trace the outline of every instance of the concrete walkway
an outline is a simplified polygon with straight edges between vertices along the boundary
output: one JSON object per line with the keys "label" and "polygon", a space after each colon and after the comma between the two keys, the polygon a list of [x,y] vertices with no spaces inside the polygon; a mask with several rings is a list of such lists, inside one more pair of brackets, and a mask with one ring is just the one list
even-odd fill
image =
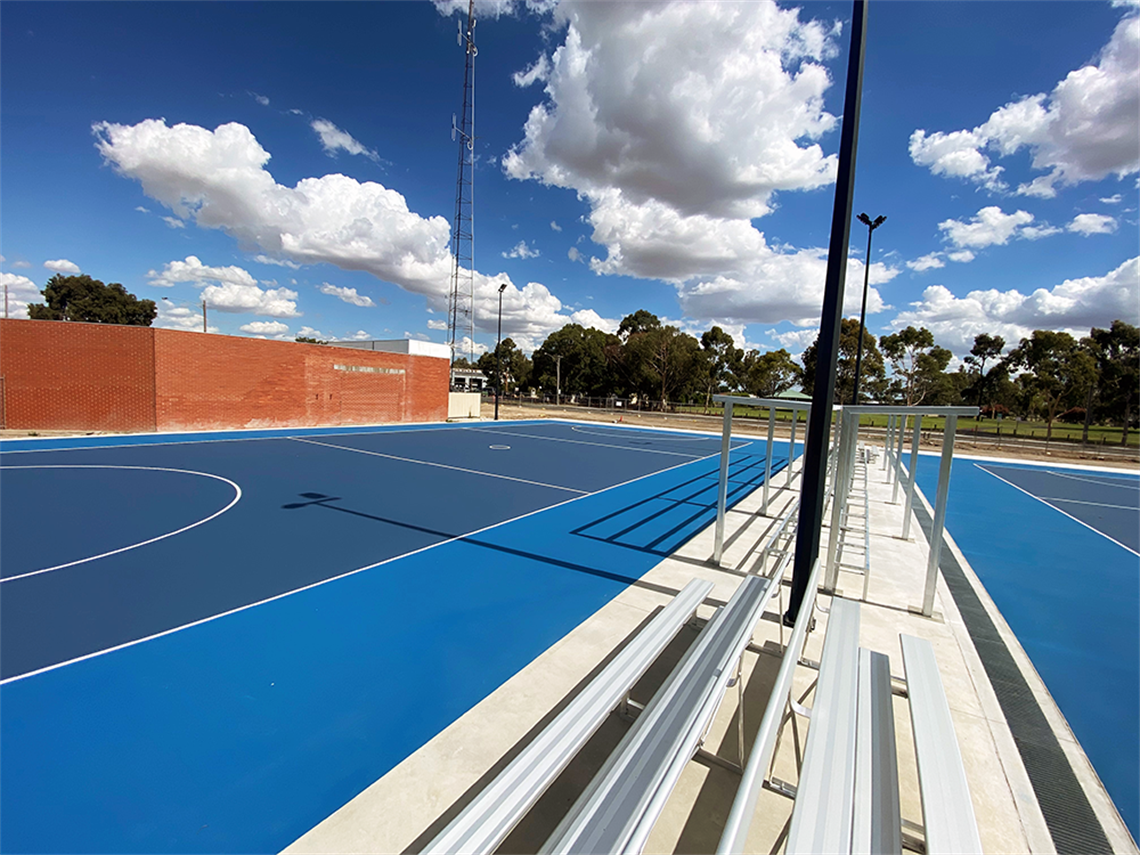
{"label": "concrete walkway", "polygon": [[[285,850],[294,853],[415,852],[431,840],[464,805],[537,734],[650,617],[693,577],[711,580],[716,587],[691,626],[687,626],[631,693],[634,700],[647,701],[717,606],[727,601],[746,574],[768,570],[758,565],[759,549],[784,508],[798,495],[798,478],[788,488],[779,474],[767,515],[759,515],[760,489],[727,513],[725,551],[720,567],[712,566],[713,530],[711,526],[597,612],[435,738]],[[910,540],[901,540],[904,491],[899,490],[899,504],[891,504],[891,480],[878,457],[868,465],[872,573],[868,597],[861,610],[860,645],[889,655],[893,676],[903,676],[899,633],[928,638],[934,647],[964,760],[984,850],[989,853],[1094,851],[1096,842],[1082,849],[1078,840],[1055,845],[1017,744],[951,590],[940,575],[933,619],[914,613],[922,598],[928,547],[920,524],[912,524]],[[716,849],[740,776],[721,766],[696,760],[690,762],[647,843],[646,852],[710,852]],[[1137,849],[1081,749],[1019,644],[950,537],[942,555],[952,554],[1032,692],[1032,700],[1043,713],[1112,851],[1136,853]],[[728,691],[704,747],[733,763],[747,756],[778,669],[782,650],[779,611],[786,608],[787,584],[754,630],[754,652],[745,652],[743,704],[745,745],[741,756],[737,734],[741,707],[735,688]],[[499,852],[533,852],[541,845],[630,725],[615,712],[500,848]],[[922,840],[922,817],[909,716],[905,698],[894,698],[904,835],[917,842]],[[767,789],[759,798],[746,850],[763,854],[782,851],[793,802]],[[805,727],[785,727],[772,772],[784,781],[797,781],[796,737],[802,750]],[[841,571],[835,596],[861,598],[863,576]],[[819,610],[816,631],[809,636],[804,656],[818,661],[828,617]],[[799,667],[792,695],[809,700],[816,671]],[[827,608],[829,596],[821,592],[817,605]]]}

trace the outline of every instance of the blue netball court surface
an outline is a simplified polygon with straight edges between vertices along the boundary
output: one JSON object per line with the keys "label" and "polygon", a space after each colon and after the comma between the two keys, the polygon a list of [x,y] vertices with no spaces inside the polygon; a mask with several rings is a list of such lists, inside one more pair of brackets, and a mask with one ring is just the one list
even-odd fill
{"label": "blue netball court surface", "polygon": [[[435,427],[9,441],[0,446],[3,485],[0,539],[0,841],[7,852],[265,852],[283,848],[400,762],[714,519],[720,437],[545,421]],[[763,480],[765,443],[737,439],[731,458],[729,503],[742,499]],[[783,442],[774,471],[782,470],[788,453]]]}
{"label": "blue netball court surface", "polygon": [[[1081,744],[1135,838],[1140,837],[1140,523],[1140,479],[1136,475],[1095,469],[960,458],[953,463],[946,526],[1022,645]],[[919,487],[932,498],[937,480],[938,458],[922,455],[917,466]]]}

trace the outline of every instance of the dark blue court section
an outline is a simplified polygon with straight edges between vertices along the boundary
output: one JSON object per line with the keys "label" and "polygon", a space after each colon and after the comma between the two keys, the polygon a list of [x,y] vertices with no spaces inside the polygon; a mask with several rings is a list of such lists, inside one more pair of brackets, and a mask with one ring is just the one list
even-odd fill
{"label": "dark blue court section", "polygon": [[[1140,612],[1140,560],[1134,553],[1033,497],[1040,490],[1043,498],[1065,498],[1100,504],[1125,504],[1140,486],[1137,476],[1069,468],[955,459],[952,470],[946,526],[1023,646],[1089,757],[1134,837],[1140,828],[1140,654],[1137,642],[1137,616]],[[918,484],[928,497],[934,497],[939,458],[922,454],[917,467]],[[1123,543],[1127,534],[1114,520],[1100,520],[1084,512],[1082,520]],[[1132,533],[1140,526],[1140,512],[1130,510]],[[1074,517],[1073,506],[1096,509],[1094,505],[1056,504]]]}
{"label": "dark blue court section", "polygon": [[1044,502],[1074,517],[1135,551],[1140,552],[1140,481],[1079,471],[1067,472],[1056,470],[1033,470],[993,464],[978,464],[982,469],[1022,489]]}
{"label": "dark blue court section", "polygon": [[[623,431],[584,439],[567,424],[502,424],[485,433],[463,428],[421,433],[417,444],[395,431],[390,445],[352,434],[319,438],[357,451],[283,439],[3,455],[2,466],[39,462],[161,466],[221,474],[241,485],[243,497],[230,511],[186,533],[104,559],[3,584],[3,665],[11,675],[235,607],[395,556],[403,557],[278,599],[0,686],[0,839],[6,852],[278,852],[421,746],[658,562],[661,533],[681,539],[712,511],[720,440]],[[733,503],[755,486],[764,443],[741,443],[731,456]],[[655,531],[651,541],[616,540],[583,533],[619,516],[631,531]],[[501,479],[444,468],[456,455],[449,442],[464,450],[462,466],[504,475]],[[566,491],[597,488],[600,470],[627,482],[590,495]],[[114,470],[106,470],[109,496],[132,489]],[[5,472],[3,532],[12,496]],[[28,501],[50,502],[47,490]],[[142,529],[147,512],[134,507]],[[405,456],[437,465],[391,459]]]}

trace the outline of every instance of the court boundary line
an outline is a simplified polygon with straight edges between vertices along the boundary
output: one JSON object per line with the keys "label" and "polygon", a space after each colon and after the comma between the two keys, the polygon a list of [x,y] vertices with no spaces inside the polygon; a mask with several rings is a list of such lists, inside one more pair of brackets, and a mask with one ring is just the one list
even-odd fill
{"label": "court boundary line", "polygon": [[[108,442],[100,444],[34,448],[3,448],[6,443],[41,441],[47,443],[72,439],[84,439],[88,437],[17,437],[0,440],[0,454],[14,454],[116,448],[269,440],[291,439],[298,435],[287,431],[312,431],[314,436],[350,436],[383,433],[400,433],[425,432],[463,426],[452,422],[428,422],[411,424],[422,425],[413,427],[402,424],[346,425],[248,429],[283,431],[278,434],[263,436],[223,436],[207,437],[206,434],[240,433],[245,428],[228,431],[177,432],[161,432],[142,434],[105,434],[99,437],[105,439],[122,439],[122,442]],[[201,432],[203,438],[193,438],[146,441],[150,437],[166,436],[177,437],[192,437]],[[545,420],[526,419],[518,423],[540,423]],[[328,433],[318,433],[321,431],[336,431]]]}
{"label": "court boundary line", "polygon": [[240,485],[230,479],[211,473],[167,467],[155,467],[101,464],[43,464],[41,465],[9,466],[0,466],[0,471],[7,469],[112,469],[173,472],[203,476],[225,482],[235,489],[235,495],[229,504],[209,516],[183,527],[152,538],[110,551],[69,562],[12,576],[0,578],[0,584],[6,583],[97,560],[147,545],[184,532],[210,521],[230,510],[243,496]]}
{"label": "court boundary line", "polygon": [[615,484],[581,496],[577,496],[450,538],[324,579],[207,617],[140,638],[129,641],[20,674],[0,679],[0,687],[84,661],[138,645],[291,596],[433,549],[474,536],[513,522],[622,487],[718,456],[720,451],[705,457],[685,462]]}
{"label": "court boundary line", "polygon": [[1026,495],[1087,528],[1091,531],[1122,548],[1134,555],[1140,557],[1140,553],[1094,527],[1017,485],[1003,478],[980,464],[974,463],[973,465],[982,471],[1018,490]]}
{"label": "court boundary line", "polygon": [[[578,444],[615,449],[625,451],[635,451],[639,452],[688,457],[692,459],[699,459],[702,455],[695,454],[625,446],[613,445],[569,438],[522,434],[484,428],[470,428],[464,428],[471,432],[479,432],[507,436],[514,436],[522,438]],[[734,446],[733,449],[737,448],[742,446]]]}
{"label": "court boundary line", "polygon": [[293,441],[389,459],[419,465],[424,465],[517,482],[530,485],[587,495],[588,491],[526,479],[430,461],[420,460],[379,452],[331,444],[308,439],[292,437]]}

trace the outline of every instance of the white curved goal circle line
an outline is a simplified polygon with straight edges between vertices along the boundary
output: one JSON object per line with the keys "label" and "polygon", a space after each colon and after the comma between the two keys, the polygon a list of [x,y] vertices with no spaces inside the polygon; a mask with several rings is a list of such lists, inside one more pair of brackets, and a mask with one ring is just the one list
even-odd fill
{"label": "white curved goal circle line", "polygon": [[88,464],[44,464],[46,465],[0,466],[0,470],[57,469],[107,469],[170,472],[193,475],[210,478],[224,482],[233,488],[235,492],[234,498],[225,507],[202,519],[177,529],[137,543],[85,558],[0,579],[0,584],[34,576],[92,561],[141,547],[184,532],[210,521],[229,510],[240,500],[242,493],[240,486],[232,480],[211,473],[163,467]]}

